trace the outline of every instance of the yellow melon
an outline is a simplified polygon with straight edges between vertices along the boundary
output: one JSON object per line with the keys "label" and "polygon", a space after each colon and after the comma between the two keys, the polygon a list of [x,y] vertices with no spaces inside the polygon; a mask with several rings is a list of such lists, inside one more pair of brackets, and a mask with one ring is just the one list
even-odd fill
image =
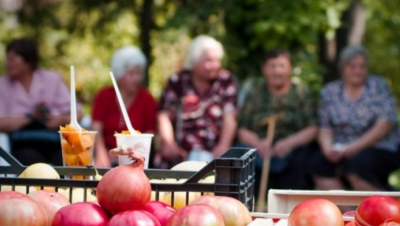
{"label": "yellow melon", "polygon": [[[47,164],[43,163],[36,163],[27,167],[19,176],[21,178],[31,178],[50,179],[60,179],[60,177],[56,170],[51,166]],[[53,191],[56,189],[53,187],[44,187],[44,190],[48,190]],[[37,190],[40,190],[40,186],[36,187]]]}
{"label": "yellow melon", "polygon": [[[72,191],[72,198],[71,203],[84,202],[84,196],[85,192],[83,188],[73,188]],[[92,194],[93,189],[87,189],[86,192],[86,196],[87,194],[86,200],[87,202],[91,202],[93,201],[97,202],[97,198],[96,196]],[[70,188],[64,189],[60,188],[59,190],[58,188],[58,193],[62,194],[63,196],[69,200],[70,200]]]}

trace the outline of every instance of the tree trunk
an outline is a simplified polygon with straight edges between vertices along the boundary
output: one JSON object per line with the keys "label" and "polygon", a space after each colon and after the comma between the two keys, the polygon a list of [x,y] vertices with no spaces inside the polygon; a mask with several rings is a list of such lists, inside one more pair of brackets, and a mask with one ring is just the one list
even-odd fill
{"label": "tree trunk", "polygon": [[352,24],[350,33],[349,38],[349,44],[354,45],[362,45],[364,39],[365,27],[365,21],[366,21],[364,8],[361,2],[359,1],[358,1],[354,3],[354,5],[352,19]]}
{"label": "tree trunk", "polygon": [[140,42],[141,48],[144,54],[146,55],[147,59],[147,67],[145,68],[145,72],[144,85],[147,87],[149,84],[149,76],[148,72],[151,65],[153,61],[152,52],[152,47],[150,42],[151,36],[151,32],[154,27],[153,12],[153,10],[154,0],[145,0],[142,6],[142,9],[140,13]]}
{"label": "tree trunk", "polygon": [[334,48],[336,44],[336,38],[332,40],[327,40],[325,36],[322,32],[319,36],[318,40],[319,50],[319,60],[320,64],[324,66],[326,71],[323,75],[323,80],[324,84],[338,78],[335,65],[336,63],[336,47],[334,52],[332,49],[332,47]]}

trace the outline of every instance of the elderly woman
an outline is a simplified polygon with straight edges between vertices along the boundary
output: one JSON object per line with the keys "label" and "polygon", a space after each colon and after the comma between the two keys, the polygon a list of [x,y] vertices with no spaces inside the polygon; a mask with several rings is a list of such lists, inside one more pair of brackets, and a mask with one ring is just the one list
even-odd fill
{"label": "elderly woman", "polygon": [[388,183],[388,174],[400,166],[400,153],[399,149],[400,135],[396,102],[388,85],[383,78],[368,74],[368,61],[367,52],[361,46],[350,46],[343,50],[340,57],[339,70],[342,75],[342,79],[326,85],[321,92],[321,100],[319,112],[320,122],[319,140],[322,151],[317,153],[314,157],[310,168],[319,189],[345,189],[341,179],[348,183],[353,189],[374,191],[391,189]]}
{"label": "elderly woman", "polygon": [[[282,49],[275,49],[267,52],[262,67],[263,78],[259,81],[253,82],[252,88],[247,94],[243,105],[240,110],[238,137],[242,147],[243,145],[257,148],[258,154],[256,161],[256,184],[255,189],[259,189],[260,176],[262,168],[262,158],[267,157],[272,157],[271,162],[268,188],[283,189],[312,189],[313,185],[310,177],[308,177],[305,167],[308,159],[312,153],[311,143],[315,140],[317,133],[317,127],[315,103],[314,99],[308,89],[304,86],[293,83],[291,79],[292,71],[290,52]],[[271,116],[276,114],[275,140],[271,143],[267,138],[267,125],[261,122],[266,118]]]}
{"label": "elderly woman", "polygon": [[12,154],[24,165],[28,165],[39,162],[44,162],[56,165],[62,165],[61,150],[58,129],[60,125],[64,125],[70,123],[70,94],[67,87],[58,73],[39,68],[39,55],[37,47],[32,40],[26,38],[22,38],[11,41],[7,46],[6,51],[6,75],[0,78],[0,132],[10,133]]}
{"label": "elderly woman", "polygon": [[162,94],[159,106],[158,122],[160,135],[162,144],[161,151],[162,156],[173,164],[185,160],[190,153],[206,153],[199,159],[206,160],[210,160],[221,155],[229,149],[235,134],[236,126],[236,88],[231,75],[228,71],[221,69],[221,60],[223,56],[223,50],[222,45],[213,38],[202,34],[194,39],[189,48],[184,67],[180,72],[172,76]]}
{"label": "elderly woman", "polygon": [[[154,133],[156,128],[156,112],[157,108],[156,103],[149,91],[142,87],[143,73],[146,66],[146,58],[142,52],[137,48],[133,46],[126,46],[116,51],[112,57],[111,62],[111,67],[115,77],[131,122],[133,127],[143,133]],[[101,167],[108,167],[118,165],[117,158],[110,159],[108,152],[111,149],[117,147],[116,143],[115,132],[119,132],[127,130],[114,88],[110,86],[99,91],[95,98],[94,105],[92,111],[92,129],[98,131],[95,152],[95,165]]]}

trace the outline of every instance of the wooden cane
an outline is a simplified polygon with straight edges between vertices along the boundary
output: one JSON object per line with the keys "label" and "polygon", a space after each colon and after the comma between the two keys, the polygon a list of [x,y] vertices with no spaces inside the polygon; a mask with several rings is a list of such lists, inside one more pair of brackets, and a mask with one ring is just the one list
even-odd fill
{"label": "wooden cane", "polygon": [[[264,158],[261,178],[259,190],[258,199],[257,212],[264,212],[265,201],[267,185],[268,185],[268,181],[270,165],[270,160],[271,160],[269,156],[268,156]],[[262,125],[267,125],[267,141],[272,145],[274,137],[276,121],[277,120],[277,116],[275,113],[274,115],[264,118],[261,122]]]}

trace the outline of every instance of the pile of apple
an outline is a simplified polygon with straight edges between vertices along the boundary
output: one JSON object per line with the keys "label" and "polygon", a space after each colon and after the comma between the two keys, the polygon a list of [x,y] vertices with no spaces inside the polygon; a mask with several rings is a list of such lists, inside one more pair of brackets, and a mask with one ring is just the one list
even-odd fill
{"label": "pile of apple", "polygon": [[359,204],[356,211],[351,211],[343,214],[343,216],[355,216],[354,222],[344,222],[341,212],[336,204],[328,200],[317,198],[304,201],[295,206],[289,216],[288,222],[288,226],[357,226],[400,226],[400,203],[396,200],[390,197],[375,195],[377,196],[372,196],[365,199]]}
{"label": "pile of apple", "polygon": [[[252,220],[250,213],[244,204],[233,198],[229,197],[215,196],[211,193],[203,194],[199,192],[172,192],[159,193],[159,201],[153,201],[156,191],[152,191],[150,182],[143,170],[143,157],[132,151],[128,154],[136,161],[130,165],[121,165],[110,170],[100,178],[96,190],[96,195],[91,194],[91,189],[86,189],[87,202],[83,201],[85,189],[81,188],[82,192],[60,189],[57,193],[53,187],[44,187],[42,191],[40,187],[15,186],[15,191],[9,191],[12,186],[1,186],[0,199],[0,226],[65,226],[69,225],[80,226],[180,226],[247,226]],[[19,177],[60,179],[58,173],[46,164],[37,164],[29,167]],[[189,166],[193,168],[194,164],[185,162],[171,170],[185,170]],[[168,179],[161,181],[151,181],[155,183],[179,183],[183,184],[184,180]],[[202,180],[201,183],[212,183],[215,179],[211,176]],[[200,163],[198,169],[202,168],[206,163]],[[80,196],[80,199],[75,198],[76,194]],[[73,197],[68,197],[71,192]]]}
{"label": "pile of apple", "polygon": [[213,225],[218,226],[246,226],[252,221],[250,213],[244,205],[236,199],[228,197],[202,196],[198,198],[188,205],[177,210],[171,206],[162,202],[156,201],[149,201],[145,206],[141,208],[118,212],[113,214],[105,210],[96,202],[79,202],[71,204],[64,196],[59,193],[53,191],[39,190],[30,193],[26,195],[16,191],[8,191],[0,192],[0,226],[23,226],[27,225],[44,226],[65,226],[69,225],[80,226],[140,226],[144,225],[149,226],[179,226],[183,225],[190,226],[209,226]]}

